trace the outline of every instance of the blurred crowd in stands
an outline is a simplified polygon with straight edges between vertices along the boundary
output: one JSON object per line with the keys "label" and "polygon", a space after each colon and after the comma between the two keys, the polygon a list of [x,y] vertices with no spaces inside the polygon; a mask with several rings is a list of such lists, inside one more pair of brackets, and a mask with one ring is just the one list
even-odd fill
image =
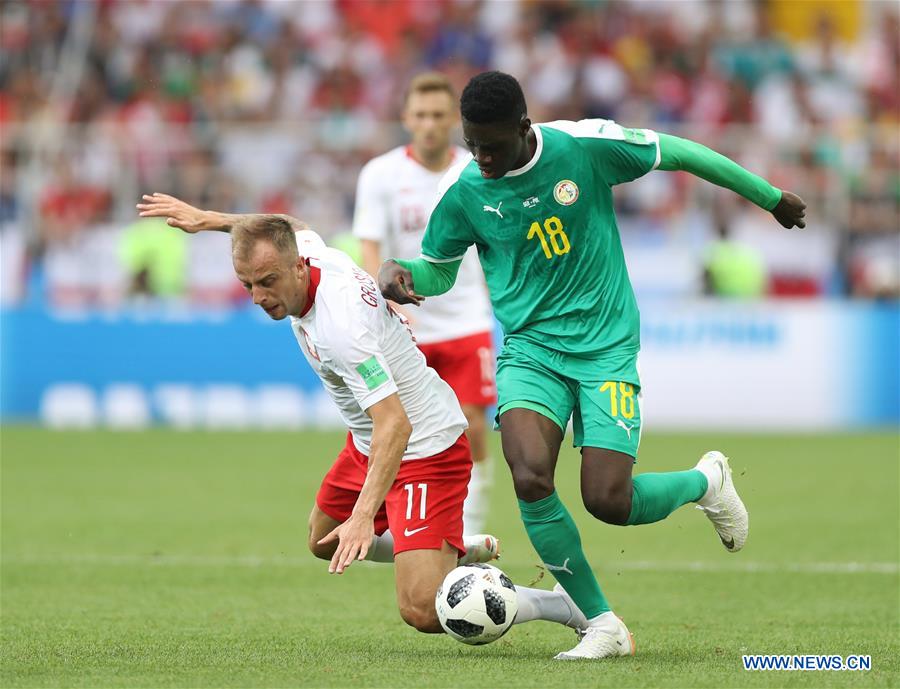
{"label": "blurred crowd in stands", "polygon": [[[522,81],[533,121],[610,117],[625,125],[654,128],[701,141],[803,197],[809,205],[807,231],[783,231],[764,212],[683,174],[654,173],[615,192],[626,251],[638,292],[682,296],[715,289],[716,261],[739,260],[741,271],[758,271],[754,294],[896,298],[900,293],[900,24],[896,2],[763,2],[736,0],[302,0],[97,0],[12,0],[0,6],[0,217],[4,303],[45,297],[59,304],[117,304],[128,296],[165,295],[217,305],[238,299],[222,237],[153,241],[161,227],[135,221],[134,205],[144,192],[165,191],[204,207],[235,212],[286,212],[302,218],[329,239],[349,230],[357,175],[364,161],[404,141],[398,121],[405,84],[420,70],[441,69],[461,88],[472,74],[491,68],[510,72]],[[722,253],[724,242],[741,250]]]}

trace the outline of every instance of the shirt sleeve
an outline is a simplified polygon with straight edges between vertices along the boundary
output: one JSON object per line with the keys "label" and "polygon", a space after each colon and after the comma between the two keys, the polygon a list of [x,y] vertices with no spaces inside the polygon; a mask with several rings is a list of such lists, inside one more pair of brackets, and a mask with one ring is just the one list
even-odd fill
{"label": "shirt sleeve", "polygon": [[348,318],[335,326],[330,339],[334,344],[330,349],[328,365],[341,377],[363,411],[399,390],[380,345],[378,320],[384,305],[374,308],[361,303],[359,316]]}
{"label": "shirt sleeve", "polygon": [[425,297],[441,295],[450,290],[454,285],[463,259],[452,261],[432,262],[422,258],[411,260],[395,259],[397,263],[411,272],[413,281],[413,286],[416,293]]}
{"label": "shirt sleeve", "polygon": [[430,216],[422,243],[421,253],[424,260],[436,263],[459,261],[463,258],[467,250],[475,241],[468,219],[460,206],[457,186],[454,185],[444,192]]}
{"label": "shirt sleeve", "polygon": [[680,170],[688,172],[717,185],[734,191],[763,209],[771,211],[781,199],[782,192],[764,179],[750,172],[728,158],[696,142],[665,134],[660,134],[661,159],[660,170]]}
{"label": "shirt sleeve", "polygon": [[657,132],[649,129],[631,129],[623,127],[611,120],[593,119],[576,122],[572,133],[591,154],[591,159],[603,179],[611,186],[635,180],[653,170],[659,165],[660,159],[659,143]]}
{"label": "shirt sleeve", "polygon": [[381,174],[375,159],[366,164],[362,169],[358,179],[352,228],[352,234],[361,239],[367,239],[377,241],[385,241],[388,236],[390,222],[388,198],[382,187]]}

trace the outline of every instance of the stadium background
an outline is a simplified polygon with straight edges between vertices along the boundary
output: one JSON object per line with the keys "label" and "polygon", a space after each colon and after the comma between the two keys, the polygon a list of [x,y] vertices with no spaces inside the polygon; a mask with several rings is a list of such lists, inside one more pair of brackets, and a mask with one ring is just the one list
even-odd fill
{"label": "stadium background", "polygon": [[[900,416],[897,363],[900,281],[900,176],[898,172],[898,12],[891,2],[385,2],[377,0],[295,2],[11,2],[2,8],[3,67],[0,71],[0,224],[3,308],[3,419],[36,420],[57,426],[264,426],[333,425],[337,420],[284,333],[253,312],[231,272],[226,237],[185,237],[135,222],[134,204],[145,191],[168,191],[200,206],[238,212],[287,212],[302,218],[331,241],[346,247],[358,170],[367,159],[405,140],[397,122],[405,85],[412,75],[429,68],[445,70],[459,87],[480,69],[499,68],[522,78],[533,121],[600,117],[693,137],[803,197],[809,205],[809,230],[785,232],[760,210],[685,174],[654,174],[616,190],[618,211],[629,267],[643,312],[645,392],[652,427],[830,428],[895,423]],[[749,300],[697,303],[720,232],[741,257],[729,269],[747,275]],[[791,392],[772,396],[769,384]]]}
{"label": "stadium background", "polygon": [[[565,0],[72,1],[34,0],[0,5],[0,405],[2,465],[2,682],[3,686],[345,686],[442,686],[434,673],[445,672],[455,686],[768,686],[790,680],[793,686],[897,686],[900,362],[900,13],[895,2],[840,1]],[[558,630],[518,630],[477,654],[406,631],[394,616],[390,573],[373,568],[335,582],[303,551],[303,522],[311,495],[341,442],[337,416],[285,330],[249,304],[231,273],[227,236],[189,236],[136,222],[134,205],[145,191],[170,192],[205,207],[238,212],[288,212],[304,219],[331,242],[346,248],[357,174],[364,161],[405,140],[398,119],[404,85],[413,74],[435,67],[449,74],[459,89],[477,71],[498,67],[521,78],[533,121],[598,117],[686,136],[722,152],[807,201],[807,230],[784,231],[766,213],[685,174],[655,173],[615,191],[627,261],[641,307],[646,419],[641,469],[677,470],[710,445],[729,449],[748,492],[756,531],[743,561],[727,561],[689,509],[648,530],[614,530],[576,514],[588,553],[640,639],[638,664],[561,670],[543,661],[571,641]],[[876,672],[766,678],[739,672],[739,654],[746,652],[873,652]],[[505,540],[504,568],[518,582],[533,578],[533,554],[520,528],[508,479],[500,468],[490,524]],[[720,261],[740,276],[736,298],[708,288],[704,275]],[[559,491],[577,507],[577,455],[566,448],[560,462]]]}

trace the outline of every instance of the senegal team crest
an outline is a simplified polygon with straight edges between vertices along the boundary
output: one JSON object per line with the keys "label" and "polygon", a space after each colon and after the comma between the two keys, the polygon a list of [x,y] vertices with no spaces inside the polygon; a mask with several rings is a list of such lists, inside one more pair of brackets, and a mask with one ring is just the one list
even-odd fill
{"label": "senegal team crest", "polygon": [[579,188],[572,180],[561,180],[555,185],[553,194],[556,201],[562,205],[568,206],[573,204],[579,198]]}

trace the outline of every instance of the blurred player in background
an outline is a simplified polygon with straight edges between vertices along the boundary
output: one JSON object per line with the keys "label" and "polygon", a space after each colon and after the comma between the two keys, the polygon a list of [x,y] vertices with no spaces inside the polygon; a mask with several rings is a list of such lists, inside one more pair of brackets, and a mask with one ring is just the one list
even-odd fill
{"label": "blurred player in background", "polygon": [[[352,233],[360,239],[363,265],[370,274],[376,276],[385,254],[410,259],[420,257],[422,240],[429,215],[438,200],[438,184],[450,167],[469,158],[467,151],[451,143],[451,135],[458,122],[456,97],[449,79],[441,73],[432,72],[419,75],[412,80],[405,95],[403,123],[412,141],[369,161],[363,168],[358,181]],[[428,363],[454,390],[469,424],[468,433],[474,463],[464,510],[464,528],[468,535],[484,530],[492,465],[487,453],[486,428],[486,408],[496,403],[493,348],[491,335],[493,320],[486,288],[476,253],[473,249],[464,258],[460,267],[460,279],[447,293],[430,300],[414,313],[404,312],[409,319],[417,342]]]}
{"label": "blurred player in background", "polygon": [[419,259],[385,262],[378,279],[385,296],[400,303],[419,303],[424,296],[441,294],[454,284],[462,258],[473,244],[477,246],[496,314],[504,329],[504,347],[498,361],[499,420],[504,454],[511,470],[523,522],[538,555],[590,621],[590,626],[577,646],[557,659],[599,658],[634,653],[633,641],[623,622],[614,615],[584,555],[577,526],[554,490],[555,464],[568,421],[573,419],[575,447],[582,447],[581,486],[584,505],[592,515],[609,524],[634,525],[658,522],[686,503],[697,503],[711,521],[725,548],[734,553],[743,547],[749,528],[748,514],[733,485],[727,458],[721,452],[707,452],[692,470],[631,476],[641,434],[640,382],[637,365],[640,329],[637,305],[627,272],[613,208],[612,186],[636,179],[655,169],[683,170],[732,190],[770,212],[783,227],[805,227],[803,201],[792,193],[780,190],[730,160],[697,143],[645,129],[626,129],[609,120],[560,121],[532,126],[521,87],[511,75],[490,71],[473,77],[461,97],[464,139],[475,159],[442,180],[442,197],[431,215]]}
{"label": "blurred player in background", "polygon": [[[465,431],[466,420],[452,390],[426,363],[415,343],[406,321],[381,296],[372,277],[358,268],[346,253],[328,247],[299,221],[286,215],[234,215],[200,210],[166,194],[147,195],[138,207],[143,217],[166,217],[168,224],[188,232],[223,231],[231,233],[234,271],[256,303],[275,321],[289,317],[296,339],[307,360],[338,407],[349,429],[347,443],[321,484],[309,522],[309,549],[319,558],[330,560],[329,572],[341,574],[355,559],[394,563],[399,609],[404,620],[421,632],[442,633],[435,608],[435,594],[443,579],[458,564],[489,561],[497,556],[498,540],[486,535],[463,537],[462,520],[463,503],[472,463]],[[515,624],[540,619],[584,630],[588,620],[562,592],[516,587],[519,606]]]}

